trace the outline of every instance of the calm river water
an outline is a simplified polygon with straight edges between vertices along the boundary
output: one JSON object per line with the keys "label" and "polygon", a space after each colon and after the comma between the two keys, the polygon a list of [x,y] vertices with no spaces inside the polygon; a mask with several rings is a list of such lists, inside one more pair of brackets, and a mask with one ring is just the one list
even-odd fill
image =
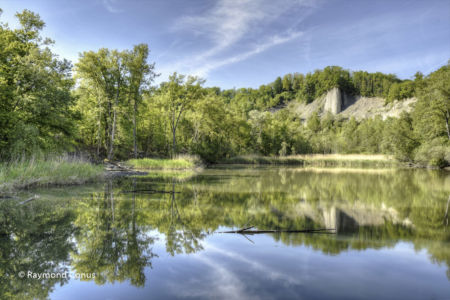
{"label": "calm river water", "polygon": [[[24,192],[20,196],[24,199],[34,194],[40,195],[39,199],[21,205],[17,199],[0,199],[0,299],[283,299],[450,299],[450,227],[445,217],[450,193],[450,173],[424,170],[349,169],[307,169],[303,168],[227,166],[208,169],[196,174],[171,172],[136,178],[124,178],[96,185],[42,189]],[[263,230],[295,230],[315,228],[335,228],[337,234],[286,233],[245,235],[219,232],[250,226]]]}

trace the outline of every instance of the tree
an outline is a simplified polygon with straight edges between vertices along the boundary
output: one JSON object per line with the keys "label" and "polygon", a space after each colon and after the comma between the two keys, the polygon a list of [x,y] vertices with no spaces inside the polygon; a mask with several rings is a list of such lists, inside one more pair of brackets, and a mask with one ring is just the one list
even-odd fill
{"label": "tree", "polygon": [[283,88],[282,80],[281,77],[277,77],[273,84],[274,95],[279,94],[282,92]]}
{"label": "tree", "polygon": [[203,80],[193,76],[188,76],[186,80],[186,76],[175,73],[169,77],[169,81],[161,84],[161,91],[160,89],[162,104],[168,114],[172,136],[172,157],[174,157],[176,153],[176,132],[181,118],[184,112],[190,108],[193,103],[203,97],[204,92],[202,88]]}
{"label": "tree", "polygon": [[388,123],[385,128],[385,134],[384,138],[390,149],[397,159],[404,161],[413,161],[413,157],[414,151],[420,144],[415,135],[413,130],[412,119],[409,113],[403,112],[399,118],[393,119],[388,119]]}
{"label": "tree", "polygon": [[157,75],[154,71],[154,63],[150,64],[147,63],[148,53],[149,52],[147,44],[141,44],[134,46],[133,50],[128,52],[126,56],[126,66],[128,69],[129,102],[133,101],[133,143],[134,157],[137,158],[137,140],[136,136],[138,105],[141,103],[143,90],[145,90]]}
{"label": "tree", "polygon": [[73,122],[76,116],[69,107],[75,102],[70,92],[73,85],[70,62],[66,60],[59,60],[48,47],[53,41],[41,37],[40,32],[45,25],[38,15],[25,9],[24,12],[15,14],[21,25],[18,29],[11,29],[5,24],[0,23],[0,155],[6,158],[24,154],[30,155],[40,151],[58,151],[64,149],[70,149],[74,131]]}
{"label": "tree", "polygon": [[287,92],[291,92],[292,90],[292,80],[293,82],[292,76],[291,74],[287,74],[283,77],[282,82],[282,87],[283,91]]}
{"label": "tree", "polygon": [[[94,90],[96,95],[99,108],[98,123],[104,126],[107,157],[110,161],[114,156],[114,149],[116,137],[118,113],[119,105],[123,103],[123,96],[126,85],[126,64],[125,66],[126,53],[115,50],[110,50],[103,48],[96,52],[91,51],[82,53],[76,66],[77,76],[86,82],[82,84],[88,89]],[[102,126],[99,126],[99,132]]]}
{"label": "tree", "polygon": [[421,137],[425,141],[430,141],[435,138],[446,137],[447,141],[450,141],[450,62],[447,65],[442,67],[428,76],[418,94],[418,101],[415,109],[414,124],[415,130]]}

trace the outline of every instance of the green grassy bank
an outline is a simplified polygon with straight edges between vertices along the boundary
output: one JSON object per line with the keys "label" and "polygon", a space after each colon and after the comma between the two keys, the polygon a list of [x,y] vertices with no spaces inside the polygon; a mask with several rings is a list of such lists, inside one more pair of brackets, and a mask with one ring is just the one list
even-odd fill
{"label": "green grassy bank", "polygon": [[316,166],[321,167],[396,167],[401,165],[400,163],[391,157],[384,155],[345,154],[312,154],[310,155],[275,156],[271,157],[252,155],[233,157],[220,162],[222,164],[262,164],[285,165]]}
{"label": "green grassy bank", "polygon": [[122,164],[126,166],[138,170],[186,170],[198,168],[202,166],[201,160],[195,156],[185,155],[175,157],[174,159],[164,159],[150,158],[134,159],[130,159]]}
{"label": "green grassy bank", "polygon": [[43,159],[32,158],[30,159],[21,159],[3,163],[0,163],[0,192],[8,192],[16,189],[20,189],[38,186],[61,185],[81,184],[99,179],[104,176],[104,170],[102,165],[96,165],[79,158],[64,156]]}

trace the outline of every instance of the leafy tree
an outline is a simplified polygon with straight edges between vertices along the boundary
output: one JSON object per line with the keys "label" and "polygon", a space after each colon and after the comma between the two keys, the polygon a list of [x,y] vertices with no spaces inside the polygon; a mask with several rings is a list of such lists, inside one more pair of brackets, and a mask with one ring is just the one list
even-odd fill
{"label": "leafy tree", "polygon": [[283,76],[282,83],[282,87],[283,91],[287,92],[291,92],[292,90],[292,80],[293,82],[292,75],[290,74],[285,74],[287,75]]}
{"label": "leafy tree", "polygon": [[423,86],[420,90],[418,96],[418,101],[416,105],[414,118],[415,130],[424,142],[437,138],[444,137],[450,142],[450,63],[447,64],[428,76],[425,81]]}
{"label": "leafy tree", "polygon": [[26,10],[16,15],[22,27],[11,29],[5,24],[0,23],[0,155],[6,158],[22,154],[30,155],[39,151],[50,151],[69,150],[74,132],[73,121],[76,117],[70,108],[74,101],[70,91],[73,85],[73,81],[71,77],[71,64],[66,60],[59,60],[48,47],[53,41],[41,37],[40,32],[45,25],[38,14]]}
{"label": "leafy tree", "polygon": [[283,86],[281,77],[277,77],[273,84],[273,90],[275,95],[278,94],[280,94],[283,90]]}
{"label": "leafy tree", "polygon": [[133,101],[133,143],[134,157],[137,158],[137,139],[136,134],[137,122],[138,106],[141,102],[143,92],[157,75],[154,71],[155,65],[147,63],[148,53],[149,52],[147,44],[141,44],[134,46],[133,50],[128,52],[126,56],[126,65],[129,73],[128,77],[129,95],[129,102]]}
{"label": "leafy tree", "polygon": [[[91,51],[82,53],[76,67],[77,75],[82,81],[82,85],[87,89],[93,90],[97,98],[98,110],[98,121],[99,126],[97,135],[100,139],[100,131],[104,131],[107,157],[109,160],[113,159],[116,139],[118,118],[118,111],[124,103],[124,96],[126,85],[126,77],[125,53],[115,50],[111,51],[107,49],[103,48],[96,52]],[[99,146],[102,141],[98,140]]]}
{"label": "leafy tree", "polygon": [[201,86],[204,82],[204,80],[189,75],[186,80],[185,76],[175,73],[169,77],[169,81],[161,84],[160,97],[161,104],[164,108],[169,119],[172,136],[172,157],[174,157],[177,152],[176,147],[176,132],[181,118],[186,110],[190,109],[195,101],[198,101],[204,94]]}

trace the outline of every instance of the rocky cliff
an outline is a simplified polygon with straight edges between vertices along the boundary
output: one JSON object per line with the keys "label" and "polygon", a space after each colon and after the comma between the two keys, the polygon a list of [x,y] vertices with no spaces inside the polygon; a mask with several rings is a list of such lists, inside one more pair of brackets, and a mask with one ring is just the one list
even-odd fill
{"label": "rocky cliff", "polygon": [[297,112],[301,119],[307,119],[315,112],[322,116],[329,113],[347,118],[355,117],[357,119],[361,119],[373,117],[379,115],[384,119],[388,117],[397,117],[404,111],[411,112],[413,105],[416,101],[416,98],[411,98],[400,101],[395,101],[386,105],[385,104],[385,99],[377,97],[366,97],[349,95],[337,88],[332,88],[328,93],[308,104],[293,102],[289,104],[290,108]]}

